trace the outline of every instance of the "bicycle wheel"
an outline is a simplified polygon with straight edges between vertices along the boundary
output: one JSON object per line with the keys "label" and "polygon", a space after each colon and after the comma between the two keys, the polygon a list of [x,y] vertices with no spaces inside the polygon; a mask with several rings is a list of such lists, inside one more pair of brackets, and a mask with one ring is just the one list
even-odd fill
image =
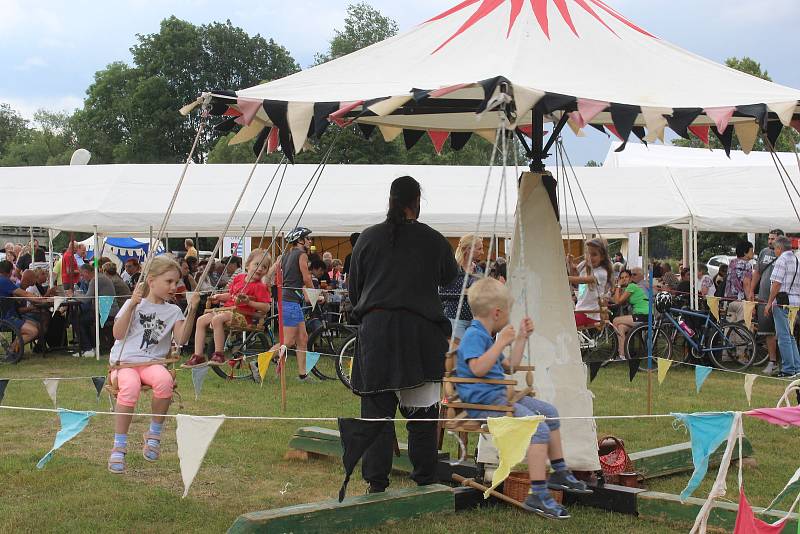
{"label": "bicycle wheel", "polygon": [[[640,370],[647,370],[649,365],[648,360],[648,325],[641,325],[628,332],[626,339],[626,358],[638,360]],[[672,344],[668,333],[660,328],[653,329],[652,365],[652,369],[656,368],[655,358],[670,359],[672,355]]]}
{"label": "bicycle wheel", "polygon": [[769,356],[766,344],[766,335],[762,334],[754,336],[756,345],[756,354],[753,362],[751,365],[754,367],[758,367],[767,363]]}
{"label": "bicycle wheel", "polygon": [[357,334],[353,333],[345,342],[343,345],[336,363],[336,371],[340,380],[348,389],[352,389],[351,382],[353,363],[355,357],[357,338]]}
{"label": "bicycle wheel", "polygon": [[353,334],[353,328],[343,324],[337,323],[324,323],[309,336],[308,346],[308,350],[319,353],[320,357],[314,368],[309,371],[322,380],[336,380],[338,375],[337,372],[337,363],[341,350],[345,343]]}
{"label": "bicycle wheel", "polygon": [[755,341],[751,333],[744,325],[735,323],[720,325],[720,329],[715,329],[708,342],[708,354],[713,364],[720,368],[735,371],[743,371],[752,365],[756,355]]}
{"label": "bicycle wheel", "polygon": [[609,324],[607,324],[601,329],[587,329],[583,331],[585,338],[582,339],[582,356],[584,362],[589,362],[606,361],[617,357],[618,341],[615,329]]}
{"label": "bicycle wheel", "polygon": [[4,320],[0,320],[0,355],[3,359],[3,363],[16,364],[22,359],[24,351],[24,344],[21,342],[19,330],[11,323]]}
{"label": "bicycle wheel", "polygon": [[224,347],[224,353],[227,359],[226,365],[211,367],[217,375],[223,378],[239,380],[246,379],[254,379],[253,370],[249,364],[253,363],[257,367],[257,355],[267,351],[274,345],[270,331],[266,331],[244,332],[232,332],[228,334]]}

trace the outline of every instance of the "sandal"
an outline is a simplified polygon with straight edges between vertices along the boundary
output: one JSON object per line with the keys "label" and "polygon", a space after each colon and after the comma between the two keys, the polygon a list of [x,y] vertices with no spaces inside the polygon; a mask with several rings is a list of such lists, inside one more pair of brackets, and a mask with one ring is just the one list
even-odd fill
{"label": "sandal", "polygon": [[[160,457],[160,448],[161,434],[157,434],[146,432],[142,435],[144,440],[142,453],[145,460],[152,462],[157,461]],[[150,445],[147,440],[154,440],[158,442],[158,445]]]}
{"label": "sandal", "polygon": [[[127,453],[127,449],[124,447],[115,447],[111,449],[111,454],[109,458],[107,467],[109,472],[115,474],[126,474],[126,465],[125,456]],[[116,452],[122,454],[122,458],[123,459],[119,460],[113,457]],[[120,468],[115,468],[115,466],[120,466]]]}

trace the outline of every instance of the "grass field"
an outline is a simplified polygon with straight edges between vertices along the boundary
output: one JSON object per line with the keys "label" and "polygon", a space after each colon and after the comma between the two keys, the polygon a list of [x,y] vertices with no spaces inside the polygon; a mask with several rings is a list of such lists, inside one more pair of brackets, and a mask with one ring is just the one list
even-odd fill
{"label": "grass field", "polygon": [[[148,420],[136,417],[130,433],[128,473],[122,476],[107,473],[106,463],[112,439],[112,418],[98,415],[80,435],[63,447],[42,471],[34,465],[50,448],[58,428],[56,414],[0,410],[0,532],[223,532],[240,513],[332,498],[336,495],[343,473],[337,460],[283,461],[289,438],[298,426],[336,426],[331,423],[228,421],[222,425],[186,498],[181,500],[182,486],[174,435],[175,420],[168,420],[162,460],[154,465],[144,461],[139,451]],[[549,522],[505,507],[424,518],[400,525],[388,525],[369,532],[398,533],[417,529],[426,533],[523,532],[535,528],[537,532],[649,533],[687,532],[687,526],[653,522],[574,506],[572,519],[563,523]],[[744,475],[752,505],[765,507],[797,468],[797,429],[786,430],[746,417],[744,431],[753,444],[757,466],[747,468]],[[189,372],[179,372],[179,389],[184,394],[183,414],[281,415],[278,380],[271,372],[263,388],[251,382],[227,383],[210,372],[200,401],[195,401]],[[661,387],[654,381],[653,411],[657,413],[748,409],[740,375],[715,372],[707,380],[700,395],[695,393],[693,369],[675,366]],[[40,380],[22,381],[13,378],[105,375],[106,363],[66,356],[33,357],[17,365],[0,367],[0,378],[11,378],[2,404],[6,406],[53,407]],[[631,384],[627,377],[627,366],[603,369],[592,385],[596,415],[646,414],[647,375],[641,372]],[[338,381],[304,384],[289,380],[287,415],[309,417],[357,416],[358,401]],[[671,419],[599,420],[598,431],[623,437],[630,452],[689,440],[684,430],[674,430]],[[58,390],[58,406],[83,410],[109,410],[109,402],[105,394],[97,403],[91,380],[63,381]],[[785,384],[776,380],[757,379],[753,394],[753,406],[774,406]],[[689,473],[654,481],[648,488],[678,494],[688,481]],[[716,470],[712,469],[695,496],[705,497]],[[734,468],[729,475],[729,499],[737,499]],[[350,483],[350,495],[364,491],[359,479]],[[403,476],[393,476],[394,488],[410,484]],[[149,405],[140,403],[139,411],[146,411]]]}

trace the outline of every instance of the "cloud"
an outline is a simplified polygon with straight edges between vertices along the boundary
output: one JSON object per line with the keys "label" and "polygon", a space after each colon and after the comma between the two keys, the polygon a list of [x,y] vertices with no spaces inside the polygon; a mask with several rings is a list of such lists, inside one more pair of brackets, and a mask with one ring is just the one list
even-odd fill
{"label": "cloud", "polygon": [[31,56],[26,58],[23,62],[15,66],[14,69],[18,71],[26,71],[37,68],[47,66],[48,64],[46,60],[40,56]]}
{"label": "cloud", "polygon": [[43,109],[56,112],[65,111],[71,113],[77,108],[83,107],[83,98],[73,95],[65,95],[49,97],[9,97],[0,95],[0,103],[6,103],[23,117],[28,120],[32,121],[36,111]]}

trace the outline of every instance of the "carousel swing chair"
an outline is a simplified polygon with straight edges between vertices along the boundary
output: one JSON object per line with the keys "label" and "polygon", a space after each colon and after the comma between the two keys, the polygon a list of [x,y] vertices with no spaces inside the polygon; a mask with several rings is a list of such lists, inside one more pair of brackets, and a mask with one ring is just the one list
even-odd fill
{"label": "carousel swing chair", "polygon": [[[183,408],[182,398],[177,389],[178,386],[176,378],[177,371],[176,364],[181,360],[178,352],[173,351],[167,359],[149,362],[131,363],[110,363],[103,388],[110,396],[115,410],[116,408],[116,400],[119,393],[119,388],[116,371],[126,368],[135,368],[153,365],[162,365],[167,367],[172,378],[173,384],[173,394],[171,404],[177,396],[179,410]],[[152,391],[152,387],[143,383],[140,392]]]}

